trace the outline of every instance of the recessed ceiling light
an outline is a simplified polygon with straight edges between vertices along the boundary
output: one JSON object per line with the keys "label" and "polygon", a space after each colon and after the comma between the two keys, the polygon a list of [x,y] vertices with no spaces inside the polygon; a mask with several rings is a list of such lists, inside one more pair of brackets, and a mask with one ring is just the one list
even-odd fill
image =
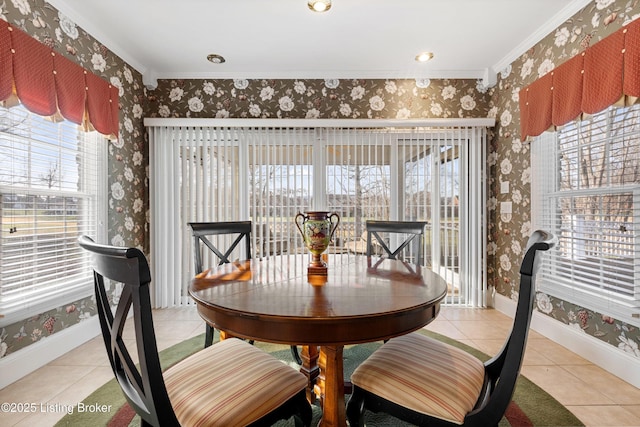
{"label": "recessed ceiling light", "polygon": [[315,12],[324,12],[328,11],[331,7],[331,0],[308,0],[308,8]]}
{"label": "recessed ceiling light", "polygon": [[210,54],[207,56],[207,60],[215,64],[220,64],[225,62],[226,61],[224,57],[220,55],[216,54]]}
{"label": "recessed ceiling light", "polygon": [[433,58],[433,53],[431,52],[422,52],[415,57],[415,60],[419,62],[426,62]]}

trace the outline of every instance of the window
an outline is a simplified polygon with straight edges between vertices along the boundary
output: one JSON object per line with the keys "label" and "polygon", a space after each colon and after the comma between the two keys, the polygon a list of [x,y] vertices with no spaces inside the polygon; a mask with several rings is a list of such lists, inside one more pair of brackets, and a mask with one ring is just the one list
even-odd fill
{"label": "window", "polygon": [[363,234],[368,219],[411,220],[428,222],[424,251],[426,265],[441,274],[452,287],[446,302],[482,306],[486,284],[483,277],[484,211],[484,191],[483,176],[485,131],[481,128],[337,128],[329,126],[308,127],[229,127],[151,126],[150,131],[151,258],[156,279],[154,302],[156,308],[193,303],[187,292],[189,280],[194,274],[191,236],[186,226],[187,222],[251,220],[254,227],[252,233],[252,255],[256,257],[307,252],[294,222],[297,212],[309,210],[326,210],[338,213],[341,219],[327,252],[343,254],[342,260],[365,253]]}
{"label": "window", "polygon": [[640,274],[638,228],[640,221],[640,105],[625,108],[610,108],[584,120],[567,125],[555,134],[545,134],[532,143],[532,199],[535,228],[548,229],[558,234],[560,241],[558,250],[550,253],[551,261],[541,275],[539,290],[633,324],[640,324]]}
{"label": "window", "polygon": [[2,324],[9,324],[92,294],[93,275],[86,256],[77,244],[78,235],[86,234],[100,241],[105,239],[106,193],[106,140],[98,134],[79,131],[77,126],[69,122],[55,123],[31,113],[20,106],[9,109],[0,106],[0,311]]}

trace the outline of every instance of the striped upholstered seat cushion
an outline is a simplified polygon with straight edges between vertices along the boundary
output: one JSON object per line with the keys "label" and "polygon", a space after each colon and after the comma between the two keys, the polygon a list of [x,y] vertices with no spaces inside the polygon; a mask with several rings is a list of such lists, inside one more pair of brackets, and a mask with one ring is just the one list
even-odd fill
{"label": "striped upholstered seat cushion", "polygon": [[215,344],[195,354],[173,366],[165,372],[164,379],[169,396],[177,418],[182,426],[244,426],[256,420],[279,406],[306,387],[307,381],[304,375],[268,354],[249,344],[238,339],[232,338]]}
{"label": "striped upholstered seat cushion", "polygon": [[480,360],[457,348],[417,333],[413,333],[393,339],[383,345],[355,370],[351,377],[353,383],[361,388],[409,409],[461,425],[466,414],[472,410],[480,394],[484,379],[484,365]]}

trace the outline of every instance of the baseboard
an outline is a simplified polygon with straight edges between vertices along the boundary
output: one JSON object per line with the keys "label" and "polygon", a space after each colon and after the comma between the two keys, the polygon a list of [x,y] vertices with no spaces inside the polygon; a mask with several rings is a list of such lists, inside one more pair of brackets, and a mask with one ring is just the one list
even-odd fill
{"label": "baseboard", "polygon": [[100,334],[100,328],[97,315],[93,317],[63,330],[51,336],[44,338],[29,346],[8,355],[0,360],[0,389],[1,389],[27,375]]}
{"label": "baseboard", "polygon": [[[565,324],[539,312],[534,311],[530,328],[559,344],[636,387],[640,389],[640,358],[634,357],[615,347],[585,333],[579,332]],[[495,301],[495,309],[511,317],[515,315],[516,302],[500,294],[496,294]]]}

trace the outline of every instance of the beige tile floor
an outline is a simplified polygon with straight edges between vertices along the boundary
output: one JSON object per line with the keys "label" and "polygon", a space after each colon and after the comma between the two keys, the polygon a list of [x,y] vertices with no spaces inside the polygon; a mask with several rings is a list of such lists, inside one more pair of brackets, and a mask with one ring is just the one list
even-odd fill
{"label": "beige tile floor", "polygon": [[[568,408],[587,426],[640,426],[640,390],[595,366],[586,360],[532,331],[530,335],[522,373],[548,392]],[[49,404],[49,411],[32,414],[10,414],[0,413],[0,426],[51,426],[64,415],[63,405],[75,405],[108,380],[112,376],[100,336],[92,340],[0,391],[0,402],[32,402]],[[440,316],[427,328],[463,342],[489,354],[495,353],[501,346],[511,324],[511,319],[497,311],[443,307]],[[155,310],[154,319],[159,348],[163,349],[203,332],[204,327],[194,308]]]}

